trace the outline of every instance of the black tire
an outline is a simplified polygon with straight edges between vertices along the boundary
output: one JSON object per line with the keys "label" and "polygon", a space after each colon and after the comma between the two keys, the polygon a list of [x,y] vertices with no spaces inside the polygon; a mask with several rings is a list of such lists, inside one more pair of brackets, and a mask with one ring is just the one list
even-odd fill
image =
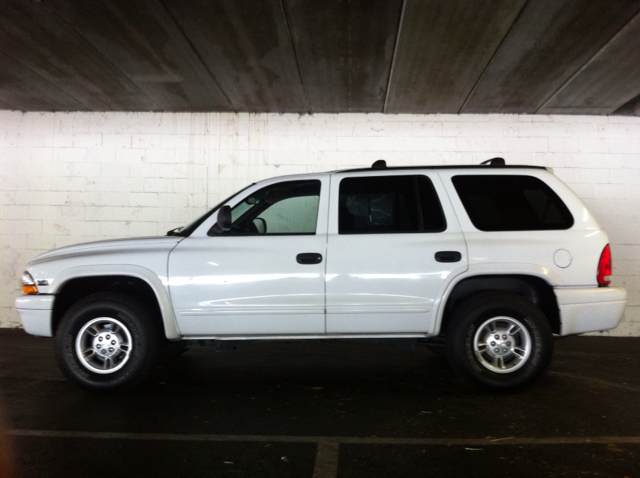
{"label": "black tire", "polygon": [[159,357],[164,341],[159,324],[154,321],[149,309],[143,302],[124,294],[111,292],[102,292],[85,297],[72,306],[64,315],[56,331],[55,338],[55,349],[58,365],[67,378],[82,388],[94,391],[112,391],[136,386],[146,379]]}
{"label": "black tire", "polygon": [[503,292],[486,292],[470,297],[457,307],[450,318],[446,339],[446,350],[448,359],[455,372],[470,384],[483,389],[500,392],[509,392],[521,390],[533,384],[547,370],[553,354],[553,338],[549,323],[543,312],[534,304],[519,295]]}

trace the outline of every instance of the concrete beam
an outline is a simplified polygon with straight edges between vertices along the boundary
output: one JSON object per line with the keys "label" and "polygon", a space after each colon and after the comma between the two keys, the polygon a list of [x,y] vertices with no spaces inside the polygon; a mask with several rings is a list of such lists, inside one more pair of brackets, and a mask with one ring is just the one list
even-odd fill
{"label": "concrete beam", "polygon": [[396,51],[385,113],[458,113],[526,1],[497,2],[490,0],[451,0],[446,2],[434,1],[406,0]]}
{"label": "concrete beam", "polygon": [[612,38],[622,28],[640,11],[640,3],[636,0],[576,0],[572,1],[544,0],[529,0],[462,110],[463,113],[534,113]]}
{"label": "concrete beam", "polygon": [[349,2],[337,0],[324,0],[320,3],[311,1],[283,0],[289,20],[294,43],[304,83],[308,96],[310,112],[382,112],[384,103],[403,0],[354,0]]}
{"label": "concrete beam", "polygon": [[[66,110],[64,103],[74,110],[156,110],[156,105],[141,93],[139,89],[134,85],[111,64],[102,57],[80,36],[47,7],[48,3],[26,2],[19,0],[5,0],[0,9],[0,50],[34,74],[26,74],[25,80],[36,75],[51,85],[44,98],[60,95],[60,90],[73,99],[78,106],[71,102],[60,101],[56,106]],[[36,91],[44,91],[44,83],[36,80],[38,88],[30,98],[24,98],[28,101],[17,106],[21,109],[29,109],[33,103],[43,102],[42,98],[37,96]]]}
{"label": "concrete beam", "polygon": [[237,111],[260,112],[307,112],[308,108],[284,11],[279,0],[166,0],[165,4],[196,51],[229,100],[232,107]]}
{"label": "concrete beam", "polygon": [[538,112],[545,114],[610,114],[640,94],[640,13],[630,22],[558,91],[545,104]]}

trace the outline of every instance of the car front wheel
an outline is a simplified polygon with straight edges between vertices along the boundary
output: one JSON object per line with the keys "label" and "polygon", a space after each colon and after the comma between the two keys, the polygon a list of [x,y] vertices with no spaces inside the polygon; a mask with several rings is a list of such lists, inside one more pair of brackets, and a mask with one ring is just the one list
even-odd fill
{"label": "car front wheel", "polygon": [[458,306],[451,317],[446,338],[446,350],[449,361],[455,372],[468,382],[478,387],[495,391],[515,391],[533,384],[547,369],[553,353],[553,337],[547,318],[537,306],[524,298],[515,294],[500,292],[487,292],[471,297]]}
{"label": "car front wheel", "polygon": [[109,391],[137,385],[145,379],[151,371],[159,355],[163,342],[160,329],[154,322],[148,307],[141,301],[123,294],[110,292],[102,292],[83,298],[75,304],[65,313],[56,332],[55,340],[56,356],[61,370],[71,380],[81,387],[90,390]]}

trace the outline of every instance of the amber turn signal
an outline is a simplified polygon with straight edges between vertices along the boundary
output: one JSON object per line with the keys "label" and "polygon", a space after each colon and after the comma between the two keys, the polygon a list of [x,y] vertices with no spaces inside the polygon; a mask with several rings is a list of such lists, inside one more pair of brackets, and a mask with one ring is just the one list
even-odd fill
{"label": "amber turn signal", "polygon": [[37,286],[33,285],[24,285],[23,284],[22,289],[25,294],[36,294],[39,292]]}

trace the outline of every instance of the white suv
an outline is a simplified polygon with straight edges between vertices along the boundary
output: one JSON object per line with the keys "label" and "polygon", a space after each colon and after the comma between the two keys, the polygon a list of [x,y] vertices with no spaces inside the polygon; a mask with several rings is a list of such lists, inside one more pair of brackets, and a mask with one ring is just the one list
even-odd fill
{"label": "white suv", "polygon": [[479,166],[390,167],[378,160],[372,168],[272,178],[250,185],[189,225],[169,232],[165,237],[117,240],[70,246],[42,254],[31,262],[21,281],[26,294],[15,301],[25,329],[30,334],[55,337],[56,356],[64,374],[84,388],[105,390],[135,385],[146,377],[164,347],[196,341],[220,346],[225,341],[316,339],[405,339],[415,341],[442,341],[453,370],[474,385],[495,390],[515,390],[533,383],[546,369],[552,357],[553,337],[614,328],[621,321],[626,301],[626,290],[610,286],[611,259],[607,236],[577,196],[547,168],[504,165],[500,157]]}

